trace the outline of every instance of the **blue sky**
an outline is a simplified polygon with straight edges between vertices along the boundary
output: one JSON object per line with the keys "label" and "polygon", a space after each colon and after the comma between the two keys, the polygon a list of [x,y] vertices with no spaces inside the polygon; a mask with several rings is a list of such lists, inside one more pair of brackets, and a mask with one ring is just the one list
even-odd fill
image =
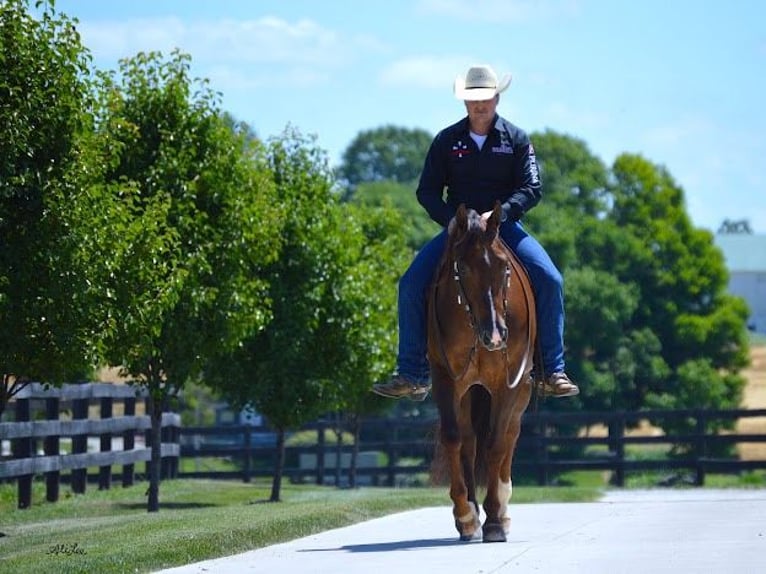
{"label": "blue sky", "polygon": [[622,152],[639,153],[651,161],[665,166],[685,191],[688,211],[695,225],[715,231],[724,219],[748,219],[756,232],[766,233],[766,4],[758,0],[410,0],[56,0],[57,9],[80,20],[83,39],[99,69],[115,69],[119,58],[150,50],[168,52],[176,46],[192,56],[194,74],[210,79],[213,89],[222,92],[222,107],[251,125],[262,138],[279,134],[289,124],[308,134],[315,134],[334,165],[359,131],[390,124],[435,132],[465,115],[463,105],[452,96],[452,81],[474,63],[490,63],[499,73],[512,73],[512,86],[501,97],[499,113],[529,132],[550,129],[580,138],[608,165]]}

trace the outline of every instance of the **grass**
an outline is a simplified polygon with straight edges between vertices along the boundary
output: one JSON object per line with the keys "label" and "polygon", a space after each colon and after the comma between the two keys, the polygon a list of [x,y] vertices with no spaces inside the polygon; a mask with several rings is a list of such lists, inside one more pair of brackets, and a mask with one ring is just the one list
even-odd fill
{"label": "grass", "polygon": [[[370,488],[346,490],[308,485],[283,484],[282,503],[267,503],[271,485],[265,481],[248,484],[229,481],[175,480],[163,482],[160,495],[161,511],[148,514],[145,509],[146,482],[127,488],[116,487],[107,491],[90,490],[84,495],[73,495],[62,490],[62,499],[56,503],[44,503],[44,486],[36,481],[33,492],[35,504],[28,510],[16,510],[14,485],[0,485],[0,572],[45,574],[146,572],[249,550],[400,511],[429,506],[450,506],[447,487],[398,489]],[[514,489],[514,503],[575,500],[586,501],[597,499],[602,490],[595,488],[546,488],[525,487]]]}

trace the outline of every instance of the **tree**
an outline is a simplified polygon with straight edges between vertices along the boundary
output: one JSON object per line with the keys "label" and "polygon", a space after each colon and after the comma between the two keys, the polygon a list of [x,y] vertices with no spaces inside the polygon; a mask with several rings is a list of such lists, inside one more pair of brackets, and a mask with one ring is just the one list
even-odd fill
{"label": "tree", "polygon": [[344,241],[335,259],[337,263],[332,281],[335,285],[333,299],[329,302],[329,311],[322,326],[324,353],[337,396],[337,408],[344,412],[354,437],[348,484],[352,487],[356,486],[356,465],[362,416],[369,415],[390,407],[390,403],[371,393],[371,385],[392,373],[395,362],[397,341],[397,281],[412,258],[404,243],[405,239],[398,213],[392,209],[361,207],[351,204],[342,204],[340,214],[345,224]]}
{"label": "tree", "polygon": [[582,382],[582,393],[577,399],[545,406],[554,410],[623,408],[627,410],[653,406],[682,408],[703,405],[722,408],[737,404],[742,382],[738,372],[747,361],[746,310],[742,301],[726,294],[727,274],[723,260],[708,232],[693,228],[685,210],[683,192],[664,168],[654,165],[638,156],[623,153],[609,170],[590,154],[583,142],[551,132],[532,135],[543,168],[544,200],[524,221],[546,248],[564,274],[567,318],[565,351],[568,370]]}
{"label": "tree", "polygon": [[[544,188],[544,205],[553,206],[572,215],[599,217],[608,210],[609,171],[602,161],[593,155],[584,141],[567,135],[560,134],[551,130],[530,134],[537,154]],[[530,213],[530,218],[535,219],[536,210]]]}
{"label": "tree", "polygon": [[93,237],[93,210],[107,209],[111,198],[90,193],[100,174],[100,166],[90,153],[88,139],[91,131],[89,54],[82,45],[73,20],[56,12],[52,1],[43,5],[37,18],[31,16],[26,0],[9,0],[0,4],[0,125],[4,126],[0,143],[0,273],[0,369],[3,383],[0,387],[0,416],[11,397],[33,379],[53,384],[84,376],[94,365],[102,318],[95,307],[93,275],[95,262],[88,260]]}
{"label": "tree", "polygon": [[[268,279],[268,288],[263,298],[271,302],[271,320],[261,329],[253,329],[239,346],[210,359],[205,370],[205,380],[237,407],[250,405],[267,418],[277,434],[277,455],[270,500],[279,502],[284,464],[286,431],[299,427],[335,407],[330,375],[334,367],[330,358],[323,326],[332,320],[333,304],[337,299],[335,261],[347,239],[344,219],[340,217],[325,154],[295,129],[288,129],[278,138],[272,139],[268,147],[269,167],[285,212],[283,223],[284,242],[277,259],[262,270],[262,276]],[[336,357],[339,350],[331,349]]]}
{"label": "tree", "polygon": [[158,53],[141,54],[121,62],[119,77],[113,72],[102,75],[99,124],[101,145],[111,153],[105,186],[122,200],[123,214],[110,222],[109,231],[126,239],[125,245],[113,250],[110,269],[102,279],[113,314],[109,319],[114,328],[105,348],[107,359],[148,390],[152,430],[152,452],[148,511],[159,510],[160,428],[163,407],[187,381],[198,377],[207,354],[226,351],[238,345],[244,335],[262,329],[270,317],[267,283],[261,279],[261,268],[275,259],[279,248],[282,211],[276,199],[260,144],[237,132],[219,111],[217,98],[204,81],[193,81],[189,76],[189,56],[176,51],[166,60]]}
{"label": "tree", "polygon": [[399,226],[404,234],[409,248],[414,252],[418,250],[441,230],[441,226],[434,222],[417,200],[415,192],[415,184],[407,184],[387,180],[375,182],[362,183],[358,186],[351,200],[352,203],[369,208],[380,207],[389,207],[395,209],[399,216]]}
{"label": "tree", "polygon": [[[716,367],[738,370],[746,364],[748,349],[745,330],[746,310],[726,293],[728,275],[721,252],[715,246],[710,232],[693,228],[683,205],[683,191],[663,168],[655,166],[638,156],[624,154],[615,161],[615,202],[611,217],[617,224],[641,240],[647,250],[643,268],[631,271],[642,292],[642,303],[638,319],[657,333],[663,342],[663,352],[672,368],[679,367],[684,361],[699,357],[719,357]],[[720,323],[714,328],[710,325],[694,336],[688,329],[678,329],[690,320],[711,322],[727,307],[735,316],[743,315],[741,324],[735,325],[736,321]],[[732,349],[722,357],[720,346],[723,342]],[[726,329],[722,337],[720,329]]]}
{"label": "tree", "polygon": [[403,183],[416,181],[419,177],[432,137],[429,133],[421,129],[412,129],[389,125],[360,132],[343,152],[341,165],[338,170],[338,179],[346,184],[347,190],[344,196],[346,199],[352,196],[359,184],[385,180]]}

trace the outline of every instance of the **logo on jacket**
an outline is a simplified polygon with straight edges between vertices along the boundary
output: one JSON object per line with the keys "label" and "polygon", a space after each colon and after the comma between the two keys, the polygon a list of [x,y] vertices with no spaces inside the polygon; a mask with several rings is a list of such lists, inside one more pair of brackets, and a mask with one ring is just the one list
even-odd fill
{"label": "logo on jacket", "polygon": [[470,151],[467,144],[462,142],[462,140],[458,140],[457,143],[452,145],[451,156],[461,158],[465,155],[469,155]]}
{"label": "logo on jacket", "polygon": [[532,144],[530,142],[529,147],[529,161],[528,165],[529,173],[531,180],[532,184],[539,184],[540,180],[539,174],[539,170],[536,158],[535,151]]}
{"label": "logo on jacket", "polygon": [[509,145],[504,142],[499,146],[492,146],[492,152],[495,153],[513,155],[513,148]]}

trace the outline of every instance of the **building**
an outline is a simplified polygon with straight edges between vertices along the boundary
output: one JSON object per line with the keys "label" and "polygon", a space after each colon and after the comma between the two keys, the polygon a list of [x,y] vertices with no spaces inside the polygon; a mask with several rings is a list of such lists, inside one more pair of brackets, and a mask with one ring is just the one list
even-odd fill
{"label": "building", "polygon": [[714,235],[714,242],[722,251],[730,274],[729,287],[729,292],[745,299],[750,308],[751,314],[748,321],[748,328],[752,331],[762,334],[766,334],[766,234],[732,233],[718,234]]}

